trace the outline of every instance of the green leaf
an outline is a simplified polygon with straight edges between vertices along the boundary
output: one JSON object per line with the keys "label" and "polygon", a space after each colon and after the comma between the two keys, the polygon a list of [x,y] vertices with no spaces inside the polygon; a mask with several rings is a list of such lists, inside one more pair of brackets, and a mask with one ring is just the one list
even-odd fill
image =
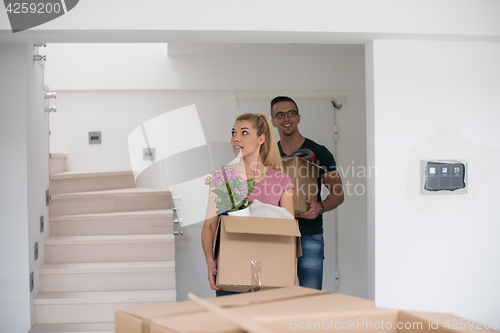
{"label": "green leaf", "polygon": [[247,195],[250,195],[255,187],[255,180],[251,179],[252,180],[248,180],[246,185],[247,187],[247,191],[245,191],[249,194]]}
{"label": "green leaf", "polygon": [[218,196],[220,198],[226,197],[228,196],[227,192],[224,192],[218,189],[214,189],[212,192]]}

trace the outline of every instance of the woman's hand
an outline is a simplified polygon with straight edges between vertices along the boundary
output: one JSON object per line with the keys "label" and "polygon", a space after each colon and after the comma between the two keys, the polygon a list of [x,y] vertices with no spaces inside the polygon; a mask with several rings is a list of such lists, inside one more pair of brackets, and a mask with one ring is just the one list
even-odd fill
{"label": "woman's hand", "polygon": [[215,277],[217,273],[217,264],[215,260],[210,260],[212,261],[207,262],[208,272],[208,279],[210,286],[212,290],[224,290],[221,288],[216,286],[215,281]]}

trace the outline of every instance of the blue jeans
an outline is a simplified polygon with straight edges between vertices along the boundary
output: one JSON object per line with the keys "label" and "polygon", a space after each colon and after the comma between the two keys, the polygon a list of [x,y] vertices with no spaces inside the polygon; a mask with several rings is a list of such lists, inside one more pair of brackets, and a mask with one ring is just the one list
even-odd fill
{"label": "blue jeans", "polygon": [[321,290],[322,289],[323,271],[324,249],[324,241],[323,234],[318,234],[314,235],[306,235],[301,237],[302,256],[298,258],[297,265],[297,274],[300,286]]}

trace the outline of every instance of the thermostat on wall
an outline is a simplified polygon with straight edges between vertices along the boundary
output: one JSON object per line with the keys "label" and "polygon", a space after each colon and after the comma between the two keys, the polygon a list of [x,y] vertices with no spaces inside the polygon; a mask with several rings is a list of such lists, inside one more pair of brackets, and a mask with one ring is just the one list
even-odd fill
{"label": "thermostat on wall", "polygon": [[467,193],[467,187],[466,180],[467,165],[467,161],[451,161],[434,160],[430,161],[421,161],[422,183],[422,194],[429,194],[433,192],[435,193],[444,194],[452,192],[457,193]]}

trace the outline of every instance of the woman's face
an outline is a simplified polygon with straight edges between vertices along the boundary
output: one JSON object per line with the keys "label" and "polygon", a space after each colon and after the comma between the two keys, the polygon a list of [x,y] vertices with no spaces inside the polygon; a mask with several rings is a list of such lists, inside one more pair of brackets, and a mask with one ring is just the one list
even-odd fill
{"label": "woman's face", "polygon": [[235,156],[246,158],[244,157],[253,156],[258,157],[260,150],[260,146],[265,140],[265,135],[257,136],[257,130],[253,126],[251,122],[246,120],[242,120],[240,121],[236,121],[232,130],[231,143]]}

